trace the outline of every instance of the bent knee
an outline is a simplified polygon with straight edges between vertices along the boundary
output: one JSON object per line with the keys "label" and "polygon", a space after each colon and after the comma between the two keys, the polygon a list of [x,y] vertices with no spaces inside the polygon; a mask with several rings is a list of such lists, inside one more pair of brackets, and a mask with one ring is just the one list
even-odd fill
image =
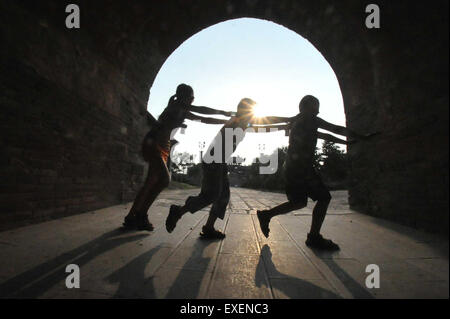
{"label": "bent knee", "polygon": [[305,201],[300,201],[293,203],[295,211],[296,210],[301,209],[306,207],[307,205],[307,200]]}

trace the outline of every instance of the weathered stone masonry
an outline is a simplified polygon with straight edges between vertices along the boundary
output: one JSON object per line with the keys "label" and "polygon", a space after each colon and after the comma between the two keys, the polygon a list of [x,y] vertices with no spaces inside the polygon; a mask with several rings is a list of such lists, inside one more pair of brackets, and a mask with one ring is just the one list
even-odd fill
{"label": "weathered stone masonry", "polygon": [[65,1],[14,1],[0,0],[0,106],[0,141],[1,147],[0,190],[0,226],[25,221],[36,221],[90,210],[132,200],[143,178],[145,166],[139,154],[140,142],[153,120],[146,110],[149,89],[160,67],[173,50],[192,35],[204,28],[232,18],[252,17],[270,20],[291,29],[309,40],[323,54],[335,71],[342,90],[348,126],[359,131],[383,131],[374,141],[353,146],[349,151],[351,162],[351,177],[350,200],[353,207],[363,212],[421,228],[448,233],[448,1],[432,1],[425,5],[409,1],[376,1],[381,10],[381,29],[365,29],[365,1],[153,1],[75,1],[81,8],[81,29],[65,29]]}

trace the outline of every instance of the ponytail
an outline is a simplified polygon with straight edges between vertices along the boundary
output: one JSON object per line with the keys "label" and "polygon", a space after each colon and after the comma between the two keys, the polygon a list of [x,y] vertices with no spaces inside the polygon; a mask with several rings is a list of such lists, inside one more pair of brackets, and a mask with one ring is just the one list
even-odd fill
{"label": "ponytail", "polygon": [[192,96],[193,92],[193,88],[188,85],[184,84],[179,84],[176,90],[176,94],[172,95],[169,100],[168,103],[167,107],[171,106],[175,103],[176,99],[182,99],[185,97],[187,97]]}

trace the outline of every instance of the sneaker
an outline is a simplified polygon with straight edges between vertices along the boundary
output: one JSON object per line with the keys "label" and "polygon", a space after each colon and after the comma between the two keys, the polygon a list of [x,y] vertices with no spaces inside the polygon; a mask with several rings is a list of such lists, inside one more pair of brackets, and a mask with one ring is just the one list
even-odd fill
{"label": "sneaker", "polygon": [[225,234],[213,228],[206,228],[204,225],[200,234],[201,238],[206,239],[223,239],[227,236]]}
{"label": "sneaker", "polygon": [[335,243],[328,239],[323,238],[320,234],[316,235],[312,235],[308,233],[306,242],[305,243],[308,247],[323,250],[333,251],[340,250],[339,246]]}
{"label": "sneaker", "polygon": [[269,228],[270,218],[266,216],[264,216],[264,212],[266,211],[257,211],[257,215],[259,222],[261,230],[265,237],[268,238],[270,230]]}
{"label": "sneaker", "polygon": [[134,215],[132,216],[128,215],[124,218],[123,227],[124,229],[129,230],[133,230],[137,229],[137,225],[136,216]]}
{"label": "sneaker", "polygon": [[181,218],[179,211],[181,207],[177,205],[171,205],[168,217],[167,217],[165,225],[166,225],[166,230],[170,233],[175,229],[177,221]]}
{"label": "sneaker", "polygon": [[149,216],[145,215],[140,218],[140,219],[137,223],[137,230],[143,230],[152,231],[154,230],[154,226],[149,222],[148,217]]}

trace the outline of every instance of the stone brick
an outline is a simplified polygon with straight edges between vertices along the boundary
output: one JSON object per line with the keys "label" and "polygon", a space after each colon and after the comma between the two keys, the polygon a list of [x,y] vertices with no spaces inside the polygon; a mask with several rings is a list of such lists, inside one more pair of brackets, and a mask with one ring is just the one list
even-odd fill
{"label": "stone brick", "polygon": [[[67,214],[80,212],[89,206],[70,203],[71,199],[87,197],[97,207],[112,205],[132,198],[144,177],[145,165],[140,155],[140,142],[154,120],[146,110],[150,85],[167,57],[184,41],[197,32],[218,22],[241,17],[252,17],[266,19],[282,25],[305,37],[320,51],[334,69],[342,91],[348,127],[362,132],[383,131],[374,140],[349,147],[350,167],[350,204],[364,212],[436,231],[448,232],[448,1],[435,0],[432,4],[379,0],[383,26],[377,30],[365,28],[364,23],[366,1],[341,1],[332,10],[327,0],[233,1],[160,2],[136,1],[78,1],[83,17],[81,30],[69,30],[64,27],[65,2],[51,0],[47,1],[0,1],[1,48],[0,83],[0,142],[2,153],[0,157],[0,176],[1,190],[9,194],[39,193],[41,186],[52,186],[54,198],[68,203]],[[0,202],[0,207],[10,209],[4,214],[14,220],[14,211],[26,211],[34,209],[23,194],[22,203]],[[35,214],[53,214],[51,210]]]}

